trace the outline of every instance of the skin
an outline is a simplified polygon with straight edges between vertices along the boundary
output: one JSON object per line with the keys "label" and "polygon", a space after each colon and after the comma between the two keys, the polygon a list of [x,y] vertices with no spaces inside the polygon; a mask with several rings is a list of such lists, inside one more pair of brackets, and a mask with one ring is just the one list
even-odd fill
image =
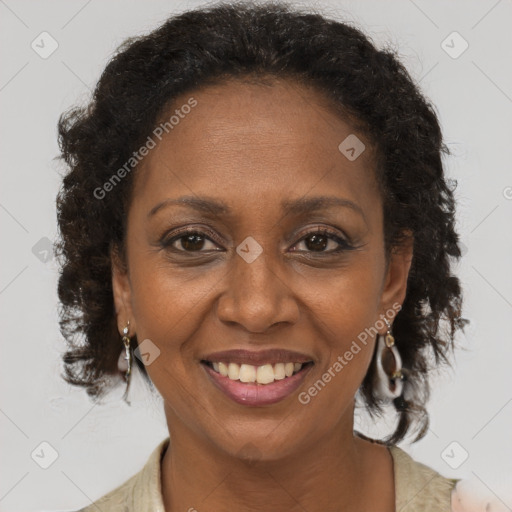
{"label": "skin", "polygon": [[[171,443],[162,460],[162,490],[166,511],[196,509],[200,512],[232,510],[256,512],[272,510],[322,512],[333,510],[394,511],[393,461],[387,448],[353,435],[354,397],[370,364],[376,338],[370,338],[366,346],[305,406],[296,398],[327,371],[364,329],[374,325],[395,304],[403,304],[412,256],[412,243],[395,252],[386,266],[384,247],[382,202],[373,173],[374,157],[370,144],[359,134],[367,149],[353,162],[338,151],[339,143],[356,131],[333,111],[319,91],[278,79],[268,86],[232,81],[198,90],[177,99],[171,113],[193,95],[198,105],[150,152],[137,172],[127,226],[127,269],[114,259],[113,282],[119,332],[130,319],[130,336],[136,334],[139,342],[149,338],[161,353],[146,369],[164,401]],[[301,387],[279,403],[255,408],[237,404],[212,385],[199,360],[208,353],[235,348],[283,348],[307,353],[315,363]],[[312,213],[284,214],[280,201],[323,195],[347,199],[356,203],[363,213],[338,205]],[[186,195],[206,197],[224,201],[231,209],[230,215],[210,215],[183,206],[167,205],[148,218],[148,213],[161,201]],[[205,233],[204,245],[187,252],[179,238],[166,248],[158,243],[184,226],[210,230],[217,240]],[[340,245],[331,238],[323,249],[311,243],[310,234],[327,227],[356,248],[331,254]],[[263,248],[263,253],[249,265],[235,249],[249,235]]]}

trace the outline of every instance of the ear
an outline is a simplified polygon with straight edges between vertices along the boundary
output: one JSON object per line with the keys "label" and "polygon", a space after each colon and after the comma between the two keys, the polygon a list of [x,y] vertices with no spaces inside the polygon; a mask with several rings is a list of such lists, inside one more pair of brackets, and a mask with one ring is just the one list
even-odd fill
{"label": "ear", "polygon": [[112,282],[113,294],[118,330],[121,334],[128,321],[130,322],[128,336],[133,336],[136,331],[136,324],[131,305],[131,285],[127,268],[117,250],[112,248],[111,253]]}
{"label": "ear", "polygon": [[380,303],[380,311],[384,312],[390,309],[396,309],[392,306],[397,304],[402,305],[406,296],[407,286],[407,282],[413,257],[413,250],[414,238],[412,232],[408,230],[406,233],[407,238],[401,246],[392,249],[386,275],[384,279]]}

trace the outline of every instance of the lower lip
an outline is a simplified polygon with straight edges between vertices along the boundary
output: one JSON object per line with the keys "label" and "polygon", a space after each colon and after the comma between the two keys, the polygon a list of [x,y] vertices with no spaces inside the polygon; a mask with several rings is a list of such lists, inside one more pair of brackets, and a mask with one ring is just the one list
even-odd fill
{"label": "lower lip", "polygon": [[307,374],[313,365],[307,366],[294,375],[281,380],[277,380],[270,384],[244,383],[232,380],[216,372],[211,368],[205,364],[201,363],[206,372],[216,386],[234,401],[242,405],[255,406],[267,405],[276,403],[291,395],[303,382]]}

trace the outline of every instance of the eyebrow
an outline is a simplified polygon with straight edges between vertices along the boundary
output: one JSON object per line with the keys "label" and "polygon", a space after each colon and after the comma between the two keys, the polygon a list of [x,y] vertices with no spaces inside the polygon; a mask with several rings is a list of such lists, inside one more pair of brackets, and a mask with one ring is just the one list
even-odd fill
{"label": "eyebrow", "polygon": [[[343,207],[348,208],[362,216],[366,221],[364,213],[359,205],[350,200],[333,196],[316,196],[314,197],[306,197],[298,199],[282,201],[281,205],[285,214],[291,214],[296,215],[306,213],[311,213],[335,207]],[[187,196],[183,196],[179,198],[163,200],[152,208],[148,214],[148,218],[154,215],[160,210],[165,207],[173,205],[184,206],[194,209],[200,212],[215,215],[230,215],[232,212],[230,207],[223,201],[207,197]]]}

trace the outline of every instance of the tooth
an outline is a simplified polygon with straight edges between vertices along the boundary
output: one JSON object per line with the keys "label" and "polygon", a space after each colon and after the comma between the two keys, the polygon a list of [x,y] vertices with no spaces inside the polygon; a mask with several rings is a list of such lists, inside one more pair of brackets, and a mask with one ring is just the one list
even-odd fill
{"label": "tooth", "polygon": [[281,380],[285,378],[286,377],[285,372],[285,367],[284,363],[276,363],[274,366],[274,379],[277,380]]}
{"label": "tooth", "polygon": [[273,368],[271,364],[267,364],[258,367],[256,374],[256,381],[261,384],[266,384],[274,382],[274,372]]}
{"label": "tooth", "polygon": [[229,363],[228,370],[228,377],[233,380],[237,380],[239,379],[240,367],[238,364],[234,363]]}
{"label": "tooth", "polygon": [[258,367],[248,364],[239,365],[236,363],[211,362],[214,370],[224,376],[228,377],[232,380],[239,380],[245,383],[252,383],[256,382],[262,384],[268,384],[274,382],[274,380],[281,380],[292,375],[303,367],[303,363],[295,363],[291,362],[285,363],[276,363],[275,365],[267,364]]}
{"label": "tooth", "polygon": [[218,363],[219,373],[224,376],[228,376],[228,366],[222,362],[220,362]]}
{"label": "tooth", "polygon": [[243,364],[240,366],[239,375],[239,380],[242,382],[255,382],[256,380],[256,369],[253,365]]}

